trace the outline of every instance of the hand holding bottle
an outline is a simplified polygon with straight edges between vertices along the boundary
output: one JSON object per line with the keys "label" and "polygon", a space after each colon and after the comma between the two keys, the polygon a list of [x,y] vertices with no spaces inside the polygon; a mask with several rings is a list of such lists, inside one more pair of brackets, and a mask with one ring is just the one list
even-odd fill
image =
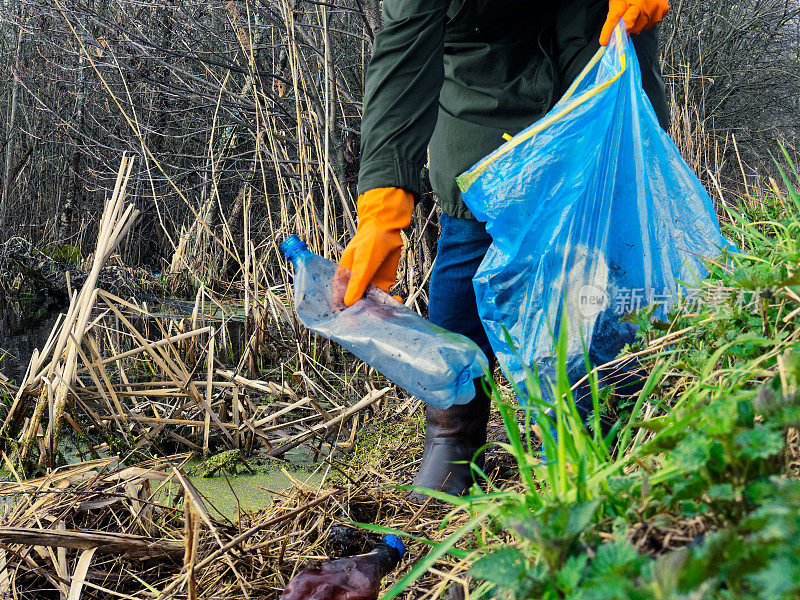
{"label": "hand holding bottle", "polygon": [[454,404],[465,404],[475,397],[475,379],[483,376],[488,365],[486,357],[477,345],[467,338],[435,326],[415,312],[373,285],[367,285],[365,297],[361,297],[351,306],[346,305],[346,294],[353,285],[349,270],[311,252],[297,236],[290,236],[281,245],[281,249],[294,266],[294,301],[296,313],[301,323],[322,336],[335,341],[411,394],[438,408],[446,408]]}
{"label": "hand holding bottle", "polygon": [[344,300],[346,306],[351,306],[362,297],[370,283],[388,293],[390,288],[395,282],[403,244],[400,231],[409,226],[414,208],[414,195],[402,189],[393,187],[373,189],[359,196],[357,205],[359,220],[356,235],[347,246],[341,257],[340,264],[352,273]]}
{"label": "hand holding bottle", "polygon": [[377,600],[382,578],[398,564],[405,551],[402,542],[395,535],[389,535],[369,553],[348,557],[313,563],[291,581],[281,596],[281,600]]}

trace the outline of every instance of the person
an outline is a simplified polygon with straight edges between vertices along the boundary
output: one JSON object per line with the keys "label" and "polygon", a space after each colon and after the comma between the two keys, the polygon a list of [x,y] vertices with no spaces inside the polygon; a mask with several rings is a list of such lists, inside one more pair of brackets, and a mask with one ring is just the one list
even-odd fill
{"label": "person", "polygon": [[[667,126],[668,108],[657,55],[658,39],[657,25],[668,11],[667,0],[502,0],[383,0],[384,29],[375,37],[373,56],[367,70],[361,145],[357,233],[345,248],[339,263],[351,271],[344,303],[352,306],[371,283],[388,292],[395,281],[402,245],[400,231],[409,225],[416,198],[422,191],[421,173],[429,153],[430,181],[442,211],[440,236],[430,282],[428,316],[432,323],[465,335],[477,343],[491,360],[492,352],[478,315],[472,279],[491,242],[483,223],[477,222],[463,203],[454,178],[503,143],[503,134],[515,134],[542,117],[569,87],[601,45],[606,45],[616,24],[623,18],[639,58],[643,86],[663,127]],[[426,406],[424,455],[413,485],[462,495],[472,483],[469,461],[486,440],[490,401],[479,382],[476,397],[468,404],[443,410]]]}

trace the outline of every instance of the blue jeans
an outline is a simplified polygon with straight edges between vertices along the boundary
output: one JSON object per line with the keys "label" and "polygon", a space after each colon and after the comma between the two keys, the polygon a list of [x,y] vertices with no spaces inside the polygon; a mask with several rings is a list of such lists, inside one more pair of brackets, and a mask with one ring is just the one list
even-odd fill
{"label": "blue jeans", "polygon": [[[440,220],[442,231],[439,239],[436,260],[431,276],[429,295],[429,320],[436,325],[466,336],[472,340],[483,350],[490,362],[494,364],[494,355],[479,316],[472,279],[491,244],[491,236],[486,232],[484,224],[477,221],[457,218],[442,214]],[[622,363],[609,372],[600,371],[600,388],[611,381],[630,394],[636,393],[643,383],[642,375],[635,364]],[[593,407],[588,383],[584,383],[575,393],[576,406],[582,419],[586,419]],[[581,368],[567,376],[572,383],[583,377],[585,369]],[[589,349],[603,348],[602,339],[593,339]],[[615,352],[602,360],[594,357],[593,363],[602,364],[615,356]],[[595,331],[596,337],[602,338],[604,331]]]}
{"label": "blue jeans", "polygon": [[430,322],[449,330],[466,336],[475,342],[484,352],[489,360],[493,363],[493,353],[479,316],[472,280],[492,241],[491,236],[486,232],[484,224],[474,220],[457,218],[442,214],[440,218],[441,232],[437,248],[437,254],[431,276],[428,313]]}

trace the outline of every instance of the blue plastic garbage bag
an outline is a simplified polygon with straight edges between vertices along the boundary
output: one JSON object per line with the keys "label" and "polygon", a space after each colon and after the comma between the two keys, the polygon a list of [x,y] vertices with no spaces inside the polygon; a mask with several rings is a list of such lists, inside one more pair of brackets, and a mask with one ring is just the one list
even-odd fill
{"label": "blue plastic garbage bag", "polygon": [[[613,359],[626,344],[635,340],[635,325],[620,321],[620,316],[653,303],[662,303],[653,316],[662,319],[681,292],[679,281],[690,282],[706,274],[701,258],[716,256],[730,244],[722,237],[710,198],[659,124],[641,85],[639,64],[621,21],[606,49],[601,48],[554,109],[457,178],[464,200],[477,219],[485,222],[493,241],[473,280],[481,319],[504,373],[525,393],[525,366],[537,365],[541,379],[555,381],[554,335],[567,318],[567,371],[572,384],[585,373],[585,346],[593,366],[602,365]],[[506,329],[516,351],[506,342]],[[542,385],[546,399],[550,386]]]}

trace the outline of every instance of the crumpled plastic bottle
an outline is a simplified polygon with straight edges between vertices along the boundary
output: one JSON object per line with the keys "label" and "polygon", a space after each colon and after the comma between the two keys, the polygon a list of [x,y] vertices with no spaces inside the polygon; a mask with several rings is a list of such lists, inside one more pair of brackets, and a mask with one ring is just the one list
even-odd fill
{"label": "crumpled plastic bottle", "polygon": [[406,391],[430,405],[439,408],[468,403],[475,395],[475,379],[483,376],[488,368],[487,358],[479,347],[465,336],[437,327],[375,286],[370,285],[364,297],[348,308],[343,302],[349,276],[348,270],[312,252],[300,238],[293,234],[281,244],[281,250],[294,266],[294,297],[297,316],[304,325],[313,331],[338,343]]}
{"label": "crumpled plastic bottle", "polygon": [[369,553],[343,558],[312,563],[291,581],[281,596],[281,600],[377,600],[381,581],[401,560],[405,552],[405,547],[397,536],[389,534]]}

